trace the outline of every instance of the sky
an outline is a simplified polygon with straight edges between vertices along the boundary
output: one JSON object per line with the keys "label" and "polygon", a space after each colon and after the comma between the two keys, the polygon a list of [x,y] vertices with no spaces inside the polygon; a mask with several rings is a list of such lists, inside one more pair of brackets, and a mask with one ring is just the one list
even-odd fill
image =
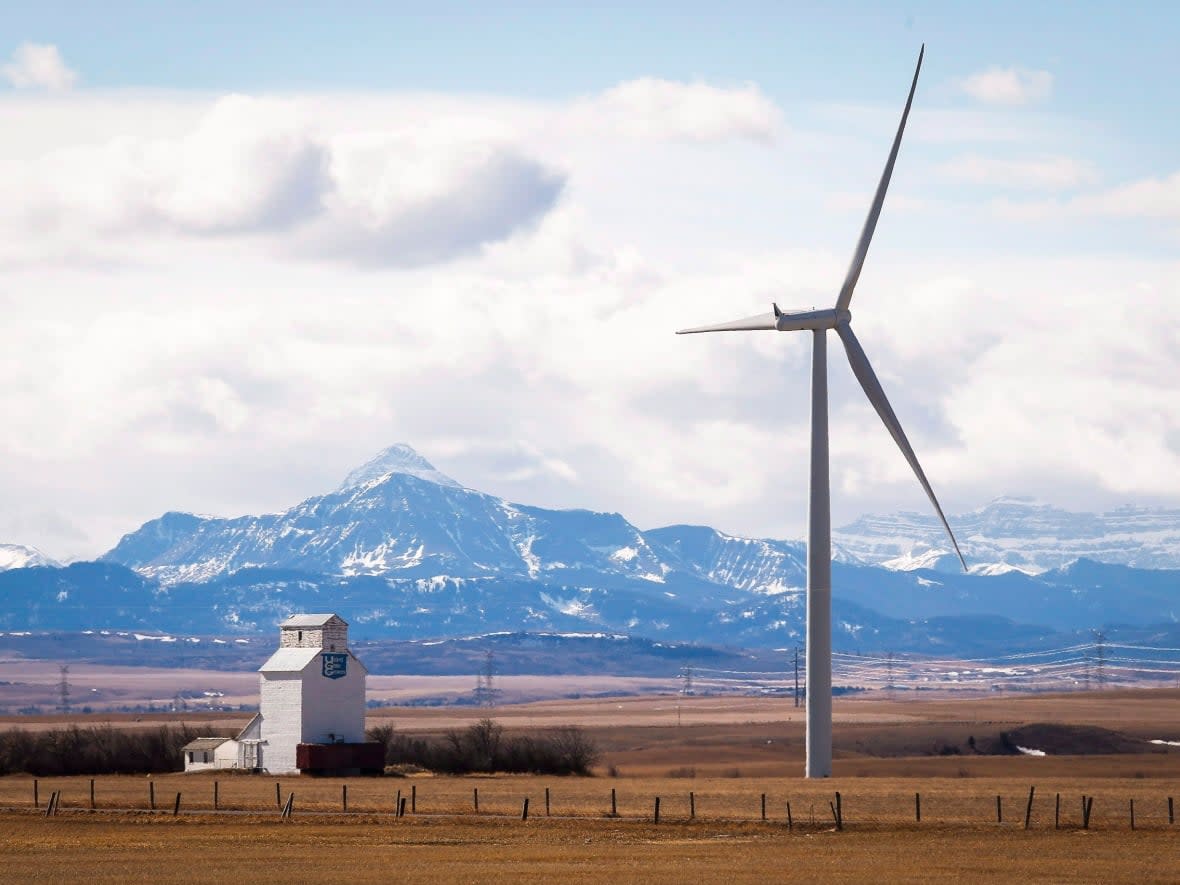
{"label": "sky", "polygon": [[[927,51],[892,186],[851,307],[857,333],[948,515],[973,510],[1000,496],[1027,496],[1071,509],[1180,505],[1180,113],[1180,13],[1163,3],[599,3],[112,3],[3,3],[0,36],[0,542],[31,545],[60,560],[94,556],[168,509],[229,516],[277,511],[334,488],[350,470],[390,444],[405,441],[461,484],[527,504],[619,512],[641,527],[698,522],[741,536],[802,537],[806,520],[810,336],[778,333],[676,337],[673,330],[762,312],[833,304],[892,139],[921,44]],[[922,490],[856,384],[834,339],[829,349],[833,520],[928,507]]]}

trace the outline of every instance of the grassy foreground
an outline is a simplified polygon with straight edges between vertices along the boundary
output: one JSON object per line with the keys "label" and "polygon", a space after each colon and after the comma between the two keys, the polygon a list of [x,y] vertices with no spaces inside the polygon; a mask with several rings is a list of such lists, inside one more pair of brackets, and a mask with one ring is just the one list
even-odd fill
{"label": "grassy foreground", "polygon": [[308,816],[289,821],[247,815],[233,821],[209,816],[125,816],[68,812],[49,820],[12,812],[0,815],[4,846],[0,880],[16,882],[61,881],[178,883],[275,880],[289,877],[292,881],[361,883],[399,881],[494,883],[576,881],[583,883],[651,882],[655,883],[805,881],[839,882],[900,881],[1175,882],[1180,872],[1175,860],[1177,835],[1158,829],[1133,832],[971,827],[859,827],[839,833],[828,830],[788,832],[781,824],[704,822],[659,824],[593,819],[434,818],[325,820]]}
{"label": "grassy foreground", "polygon": [[[1174,882],[1180,880],[1180,826],[1168,823],[1167,796],[1180,793],[1180,782],[1171,779],[1054,778],[1038,784],[1028,831],[1024,827],[1029,784],[1024,778],[841,778],[820,782],[789,778],[545,778],[528,776],[329,779],[218,776],[218,813],[213,813],[213,776],[96,777],[94,810],[90,809],[89,778],[39,779],[38,792],[42,809],[53,791],[62,791],[61,812],[49,819],[32,806],[32,777],[0,778],[0,881],[182,882],[273,881],[277,877],[309,882],[550,882],[577,879],[579,884],[637,882],[899,881]],[[841,790],[846,829],[836,833],[828,804]],[[398,795],[417,799],[417,812],[398,819],[391,813]],[[1090,829],[1081,829],[1080,798],[1084,794],[1096,798]],[[283,800],[295,792],[294,818],[280,820],[275,790]],[[155,783],[156,812],[148,810],[148,783]],[[652,823],[655,796],[661,796],[661,823]],[[611,789],[616,795],[618,817],[609,817]],[[922,821],[916,821],[915,792],[921,792]],[[176,792],[183,794],[180,815],[172,815]],[[761,821],[761,794],[767,794],[767,821]],[[1136,804],[1136,830],[1130,828],[1129,805]],[[530,799],[529,820],[520,820],[525,797]],[[1000,796],[1003,822],[996,822],[996,795]],[[545,815],[545,789],[549,790],[552,815]],[[786,802],[792,802],[792,827],[786,821]],[[1057,793],[1062,797],[1057,829]],[[342,813],[348,785],[348,814]]]}

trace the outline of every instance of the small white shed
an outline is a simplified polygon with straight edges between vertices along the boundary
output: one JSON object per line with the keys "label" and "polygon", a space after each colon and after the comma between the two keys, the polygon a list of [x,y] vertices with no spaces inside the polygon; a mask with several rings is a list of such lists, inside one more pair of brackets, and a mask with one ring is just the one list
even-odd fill
{"label": "small white shed", "polygon": [[232,739],[227,737],[203,737],[191,741],[182,748],[186,772],[207,770],[222,767],[230,767],[223,764],[217,765],[219,754],[224,764],[227,752],[232,753],[236,748]]}
{"label": "small white shed", "polygon": [[195,739],[182,748],[185,773],[214,769],[230,769],[257,770],[261,768],[260,732],[261,716],[257,713],[235,738],[219,737],[204,737]]}

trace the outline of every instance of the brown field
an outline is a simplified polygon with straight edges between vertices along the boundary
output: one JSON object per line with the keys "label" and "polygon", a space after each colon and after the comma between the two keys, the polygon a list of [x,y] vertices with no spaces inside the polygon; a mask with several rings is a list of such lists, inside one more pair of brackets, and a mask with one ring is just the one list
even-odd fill
{"label": "brown field", "polygon": [[[433,881],[554,881],[576,876],[584,882],[780,881],[911,881],[1180,882],[1180,831],[1168,821],[1168,796],[1180,797],[1180,749],[1147,744],[1146,740],[1180,738],[1180,691],[1153,690],[978,698],[838,699],[836,706],[836,777],[827,781],[802,780],[802,715],[787,699],[650,696],[536,703],[499,708],[493,715],[510,732],[579,723],[605,751],[596,778],[521,776],[318,779],[219,774],[98,777],[92,811],[89,778],[40,779],[36,785],[42,810],[52,790],[62,791],[61,812],[51,819],[33,807],[33,778],[0,777],[0,881],[97,881],[221,882],[234,877],[274,877],[285,864],[303,881],[366,882],[408,877]],[[968,737],[980,742],[1028,723],[1098,726],[1126,735],[1134,752],[1105,755],[996,756],[969,752]],[[438,734],[487,716],[488,710],[444,707],[373,710],[369,724],[392,723],[400,731]],[[177,719],[233,728],[244,715],[72,717],[79,724],[141,725]],[[392,813],[398,793],[416,796],[416,810],[399,820]],[[294,819],[279,820],[275,784],[284,800],[294,791]],[[829,803],[841,792],[845,829],[836,833]],[[1081,796],[1095,797],[1090,829],[1081,829]],[[60,724],[59,716],[19,721],[28,728]],[[1028,831],[1023,824],[1031,786],[1037,787]],[[661,799],[661,823],[652,823],[656,796]],[[148,810],[149,784],[154,784],[156,811]],[[915,819],[915,793],[921,793],[921,822]],[[530,800],[530,819],[520,820],[525,797]],[[177,792],[182,794],[179,816],[171,814]],[[996,821],[996,795],[1001,797],[1003,822]],[[342,813],[343,786],[348,788],[348,814]],[[612,788],[619,817],[609,817]],[[216,780],[220,811],[212,810]]]}
{"label": "brown field", "polygon": [[[0,780],[4,842],[1,881],[95,881],[220,882],[239,877],[271,879],[284,865],[302,881],[378,882],[398,878],[474,882],[578,880],[586,882],[779,881],[787,878],[841,882],[1018,880],[1050,882],[1175,882],[1180,875],[1175,832],[1167,823],[1166,793],[1180,787],[1180,781],[1104,779],[1097,785],[1085,778],[1040,778],[1029,831],[1023,826],[1028,781],[1010,777],[983,780],[953,779],[838,778],[820,784],[799,779],[545,778],[530,777],[349,779],[349,814],[341,814],[342,780],[219,776],[220,814],[212,814],[212,776],[153,777],[158,811],[148,812],[147,778],[101,778],[96,780],[96,811],[89,811],[89,779],[40,780],[42,803],[51,789],[63,790],[63,811],[49,820],[33,810],[30,777]],[[397,789],[406,795],[415,786],[418,810],[399,820],[391,813]],[[296,794],[294,819],[280,820],[275,799],[276,781],[285,799],[291,789]],[[1080,830],[1080,796],[1085,791],[1096,797],[1090,830]],[[828,804],[837,789],[842,792],[845,829],[835,832]],[[1054,829],[1054,793],[1063,793],[1061,829]],[[914,788],[922,791],[922,822],[914,821]],[[995,821],[995,794],[1003,796],[1004,824]],[[617,791],[619,818],[609,818],[611,788]],[[1130,831],[1128,801],[1135,798],[1137,830]],[[661,795],[661,823],[652,823],[654,796]],[[760,821],[762,791],[768,794],[768,822]],[[176,791],[182,792],[181,815],[171,815]],[[689,820],[689,790],[696,796],[696,820]],[[530,797],[530,819],[520,820],[524,797]],[[786,801],[792,802],[793,827],[786,827]],[[545,787],[550,789],[551,817],[544,812]],[[472,790],[479,790],[480,813],[473,811]]]}

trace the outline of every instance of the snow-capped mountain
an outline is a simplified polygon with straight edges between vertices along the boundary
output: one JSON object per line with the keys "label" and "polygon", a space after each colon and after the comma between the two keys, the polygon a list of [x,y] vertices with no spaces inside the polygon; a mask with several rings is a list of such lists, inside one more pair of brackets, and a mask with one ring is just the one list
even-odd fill
{"label": "snow-capped mountain", "polygon": [[[669,641],[722,643],[746,647],[788,648],[802,638],[804,614],[805,552],[802,542],[738,538],[699,525],[640,530],[618,514],[530,507],[470,489],[442,474],[409,447],[399,444],[351,473],[336,490],[301,502],[283,513],[225,519],[170,512],[127,535],[100,561],[61,568],[14,568],[0,574],[0,630],[155,629],[203,633],[265,631],[292,610],[341,610],[364,636],[406,639],[472,635],[493,631],[614,632]],[[945,566],[938,524],[922,515],[864,518],[841,533],[840,557],[833,570],[833,639],[836,648],[971,653],[1034,645],[1060,633],[1114,624],[1146,626],[1180,620],[1180,571],[1147,570],[1077,558],[1077,552],[1124,554],[1133,540],[1140,555],[1161,563],[1172,538],[1169,513],[1127,510],[1090,518],[1009,498],[952,521],[974,566],[972,575]]]}
{"label": "snow-capped mountain", "polygon": [[0,572],[11,569],[28,568],[42,566],[55,566],[59,564],[34,548],[21,545],[0,543]]}
{"label": "snow-capped mountain", "polygon": [[166,585],[217,578],[245,568],[275,568],[341,576],[384,575],[406,578],[518,579],[576,583],[583,578],[600,585],[603,576],[636,579],[660,585],[671,568],[649,544],[641,532],[619,515],[579,510],[556,511],[516,504],[462,486],[439,472],[406,445],[392,447],[350,475],[334,493],[305,500],[284,513],[223,519],[171,512],[124,537],[102,560],[127,566]]}
{"label": "snow-capped mountain", "polygon": [[424,458],[407,444],[399,443],[384,450],[367,463],[349,473],[343,482],[336,491],[341,492],[370,485],[383,480],[392,474],[410,475],[443,486],[461,488],[459,483],[438,471]]}
{"label": "snow-capped mountain", "polygon": [[[1076,560],[1085,559],[1146,569],[1180,569],[1180,510],[1123,508],[1099,514],[1075,513],[1023,498],[998,498],[979,510],[947,517],[973,573],[996,574],[1013,569],[1033,574],[1060,568]],[[960,568],[938,521],[934,514],[906,512],[887,516],[866,516],[833,532],[833,542],[841,559],[903,570],[923,568],[944,570]]]}

